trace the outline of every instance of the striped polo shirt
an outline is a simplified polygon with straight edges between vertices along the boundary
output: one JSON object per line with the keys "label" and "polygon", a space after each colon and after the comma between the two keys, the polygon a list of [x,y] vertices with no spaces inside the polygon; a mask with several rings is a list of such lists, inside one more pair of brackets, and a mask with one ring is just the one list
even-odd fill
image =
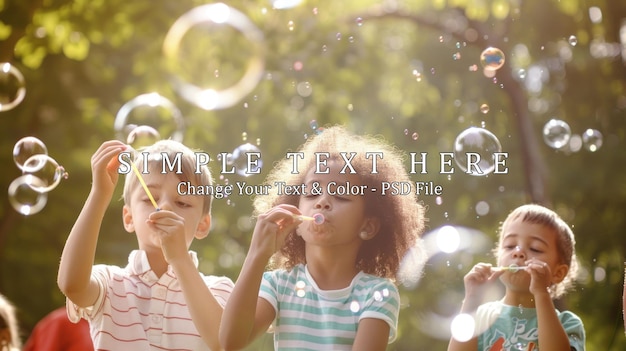
{"label": "striped polo shirt", "polygon": [[397,288],[391,280],[359,272],[348,287],[338,290],[321,290],[313,279],[304,265],[298,265],[290,271],[277,270],[264,273],[259,296],[269,302],[275,308],[276,316],[273,326],[275,350],[351,350],[360,320],[367,318],[381,319],[390,325],[389,343],[395,340],[396,336],[400,300]]}
{"label": "striped polo shirt", "polygon": [[[202,340],[192,321],[182,290],[171,266],[159,279],[150,267],[146,254],[143,250],[133,250],[129,257],[129,263],[125,268],[109,265],[95,265],[92,269],[92,275],[100,284],[100,294],[94,305],[87,308],[80,308],[68,300],[67,305],[69,319],[77,323],[82,317],[90,322],[90,331],[95,350],[109,350],[113,351],[128,350],[138,351],[161,350],[210,350]],[[232,280],[226,277],[206,276],[199,272],[220,305],[224,306],[234,286]],[[198,260],[195,252],[189,252],[197,267]]]}

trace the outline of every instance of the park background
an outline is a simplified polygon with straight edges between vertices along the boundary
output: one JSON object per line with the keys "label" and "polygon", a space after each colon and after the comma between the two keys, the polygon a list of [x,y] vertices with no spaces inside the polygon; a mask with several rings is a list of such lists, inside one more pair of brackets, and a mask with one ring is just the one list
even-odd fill
{"label": "park background", "polygon": [[[402,303],[398,339],[388,350],[445,350],[451,321],[463,298],[462,277],[475,262],[489,260],[499,223],[511,209],[523,203],[538,202],[555,209],[573,228],[583,272],[576,288],[557,304],[578,314],[586,325],[588,350],[625,350],[621,302],[626,236],[626,89],[626,2],[610,0],[543,0],[281,1],[258,0],[225,2],[245,16],[257,30],[247,36],[229,26],[206,26],[191,42],[176,48],[181,56],[174,60],[164,54],[164,38],[176,20],[188,11],[208,2],[189,0],[73,0],[0,0],[0,62],[9,62],[24,75],[26,96],[16,108],[0,112],[0,159],[6,170],[0,176],[3,192],[21,173],[13,161],[12,148],[21,137],[34,136],[45,142],[49,153],[70,175],[47,195],[47,205],[37,214],[21,215],[10,204],[6,191],[0,202],[0,290],[17,306],[24,340],[39,318],[65,302],[55,282],[62,247],[88,193],[91,181],[90,156],[104,140],[116,138],[113,126],[120,107],[139,95],[156,92],[174,103],[185,120],[184,143],[214,155],[250,142],[261,150],[263,166],[259,175],[219,174],[218,163],[210,163],[218,182],[261,184],[271,165],[327,125],[340,124],[355,132],[380,135],[407,152],[429,153],[428,173],[411,175],[414,181],[431,181],[443,187],[443,196],[422,196],[429,220],[425,237],[429,240],[446,224],[457,228],[465,243],[454,253],[433,253],[419,282],[401,287]],[[230,276],[235,281],[247,249],[253,225],[250,196],[233,196],[213,202],[213,228],[208,238],[194,243],[204,273]],[[456,167],[454,174],[439,174],[438,153],[452,151],[456,136],[470,126],[483,127],[496,135],[508,156],[508,174],[468,175]],[[182,97],[174,88],[172,72],[180,79],[201,81],[221,92],[250,70],[257,70],[258,81],[229,106],[199,106]],[[121,201],[114,201],[107,212],[99,241],[96,262],[125,265],[128,252],[137,246],[133,235],[125,233],[121,224]],[[570,125],[572,140],[559,150],[544,141],[543,126],[554,118]],[[493,72],[484,72],[479,57],[488,46],[501,49],[506,59],[503,67]],[[602,133],[593,146],[580,141],[587,128]],[[269,334],[249,349],[270,350],[272,343]]]}

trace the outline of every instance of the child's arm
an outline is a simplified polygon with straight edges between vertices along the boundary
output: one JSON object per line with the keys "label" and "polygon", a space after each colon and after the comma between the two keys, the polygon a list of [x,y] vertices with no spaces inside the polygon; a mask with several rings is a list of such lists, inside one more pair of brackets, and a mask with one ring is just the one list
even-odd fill
{"label": "child's arm", "polygon": [[93,176],[93,181],[90,193],[73,227],[67,240],[62,255],[57,280],[58,286],[67,298],[80,307],[87,307],[93,305],[98,296],[98,284],[91,277],[91,270],[93,265],[98,237],[102,221],[113,194],[119,175],[117,171],[117,163],[113,162],[120,152],[126,149],[126,145],[119,141],[108,141],[103,143],[91,158],[91,165]]}
{"label": "child's arm", "polygon": [[293,218],[293,213],[299,213],[295,207],[286,205],[280,205],[259,216],[254,231],[250,248],[232,293],[225,308],[220,329],[220,342],[225,349],[241,349],[249,344],[270,326],[275,317],[275,312],[272,306],[265,300],[258,297],[261,281],[266,265],[273,254],[282,247],[286,236],[297,227],[300,221]]}
{"label": "child's arm", "polygon": [[354,343],[352,349],[354,350],[371,351],[386,350],[388,344],[390,329],[389,324],[382,319],[368,318],[360,320],[358,327]]}
{"label": "child's arm", "polygon": [[[188,253],[185,235],[185,219],[174,212],[164,209],[149,214],[149,226],[160,235],[162,249],[168,264],[172,266],[183,292],[193,323],[204,341],[211,349],[216,351],[221,349],[218,339],[218,335],[223,309],[203,280],[195,264]],[[203,227],[202,231],[207,230],[210,223],[210,217],[208,213],[203,220],[205,224],[198,224]]]}
{"label": "child's arm", "polygon": [[548,289],[551,283],[551,272],[550,268],[547,264],[540,262],[536,262],[528,265],[527,269],[531,276],[530,291],[534,296],[538,322],[538,344],[544,349],[558,351],[570,351],[571,347],[568,337],[559,319],[554,305]]}
{"label": "child's arm", "polygon": [[[497,280],[504,271],[494,272],[491,271],[491,265],[486,263],[478,263],[464,277],[465,295],[461,308],[460,313],[464,313],[473,315],[476,310],[479,306],[481,304],[485,286],[490,283]],[[476,351],[478,346],[477,341],[477,337],[476,336],[469,340],[464,342],[463,342],[451,337],[447,351]]]}

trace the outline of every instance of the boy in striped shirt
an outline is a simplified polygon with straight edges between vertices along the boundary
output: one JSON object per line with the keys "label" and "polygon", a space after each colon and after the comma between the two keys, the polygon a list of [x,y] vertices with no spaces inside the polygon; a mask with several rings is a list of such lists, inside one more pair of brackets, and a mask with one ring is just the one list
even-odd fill
{"label": "boy in striped shirt", "polygon": [[[75,322],[82,318],[88,319],[95,350],[194,350],[219,350],[218,331],[222,310],[234,286],[230,278],[204,275],[197,270],[198,261],[195,253],[188,250],[194,238],[202,239],[208,235],[211,219],[210,212],[211,196],[184,196],[178,193],[177,186],[180,182],[191,182],[196,185],[212,185],[212,178],[207,167],[203,166],[200,172],[195,172],[195,152],[182,144],[171,140],[162,140],[141,151],[143,156],[148,155],[148,162],[142,162],[141,156],[133,161],[136,172],[127,173],[124,189],[123,223],[126,231],[135,233],[138,241],[138,250],[131,251],[127,267],[93,264],[101,224],[118,180],[118,155],[127,151],[128,146],[118,141],[105,141],[91,158],[93,178],[92,188],[84,206],[68,238],[62,255],[58,276],[58,285],[67,298],[68,316]],[[180,157],[182,172],[163,172],[158,161],[167,156],[171,160]]]}

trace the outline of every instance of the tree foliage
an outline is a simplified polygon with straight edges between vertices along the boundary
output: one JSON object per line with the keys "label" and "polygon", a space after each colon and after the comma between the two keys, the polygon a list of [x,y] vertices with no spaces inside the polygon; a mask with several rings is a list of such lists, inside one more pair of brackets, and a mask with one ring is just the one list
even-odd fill
{"label": "tree foliage", "polygon": [[[292,8],[276,9],[267,1],[239,0],[226,3],[241,12],[263,33],[264,68],[260,82],[233,107],[206,111],[178,96],[170,79],[168,63],[163,54],[163,41],[172,24],[190,9],[205,4],[200,1],[0,0],[0,58],[18,67],[26,78],[27,98],[13,110],[0,112],[0,158],[7,168],[0,176],[4,190],[21,173],[12,160],[13,145],[23,136],[34,136],[45,142],[49,152],[70,174],[49,196],[42,212],[26,217],[14,211],[5,195],[0,203],[0,290],[18,306],[25,338],[39,318],[65,301],[56,286],[57,265],[65,240],[90,188],[91,178],[89,158],[103,140],[114,138],[113,123],[120,106],[137,95],[155,91],[178,104],[187,124],[184,142],[215,156],[246,142],[257,143],[262,151],[263,167],[261,174],[248,177],[221,173],[218,161],[210,164],[219,182],[261,184],[272,164],[316,132],[311,126],[343,124],[358,133],[379,134],[407,152],[428,153],[428,172],[412,174],[414,181],[430,181],[443,187],[442,196],[420,196],[428,208],[428,236],[445,224],[471,229],[472,249],[432,256],[419,283],[401,288],[403,299],[398,339],[389,350],[444,350],[449,336],[449,320],[459,308],[463,295],[462,277],[475,261],[492,259],[489,254],[499,223],[511,209],[524,202],[539,202],[553,208],[571,224],[577,237],[577,249],[584,273],[576,289],[558,304],[581,315],[588,333],[588,349],[624,350],[621,300],[626,224],[626,186],[623,180],[626,103],[623,30],[626,4],[620,1],[596,0],[581,2],[575,0],[519,1],[500,0],[410,1],[304,1]],[[212,235],[192,245],[200,254],[202,272],[236,278],[247,249],[253,224],[250,196],[233,196],[214,201]],[[507,158],[508,173],[476,177],[462,173],[457,167],[454,174],[440,174],[439,152],[451,152],[456,135],[470,126],[484,126],[498,137]],[[179,64],[192,69],[191,76],[241,73],[250,46],[231,29],[232,41],[218,28],[207,28],[206,43],[200,34],[196,47]],[[121,227],[121,201],[112,202],[102,229],[96,261],[122,265],[137,241]],[[542,127],[551,118],[563,119],[579,137],[588,127],[602,132],[603,144],[597,151],[553,149],[543,142]],[[501,48],[507,59],[494,77],[484,76],[479,57],[488,46]],[[265,336],[255,348],[272,349],[271,336]]]}

